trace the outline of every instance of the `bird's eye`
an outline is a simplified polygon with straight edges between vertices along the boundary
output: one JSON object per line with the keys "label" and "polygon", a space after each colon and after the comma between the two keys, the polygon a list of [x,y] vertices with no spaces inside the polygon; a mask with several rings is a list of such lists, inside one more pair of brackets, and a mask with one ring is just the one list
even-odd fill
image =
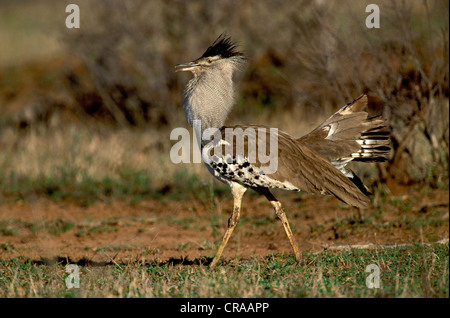
{"label": "bird's eye", "polygon": [[212,64],[213,60],[211,59],[209,59],[206,61],[210,64]]}

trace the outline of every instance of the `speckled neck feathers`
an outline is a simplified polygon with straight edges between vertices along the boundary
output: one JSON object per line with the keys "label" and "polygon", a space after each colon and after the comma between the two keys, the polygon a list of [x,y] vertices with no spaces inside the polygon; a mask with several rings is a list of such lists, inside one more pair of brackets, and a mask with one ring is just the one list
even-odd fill
{"label": "speckled neck feathers", "polygon": [[192,126],[194,120],[200,120],[202,131],[207,128],[222,128],[228,115],[234,105],[234,94],[233,71],[232,67],[225,66],[223,69],[216,69],[196,75],[190,81],[186,87],[184,94],[184,102],[183,107],[188,122]]}

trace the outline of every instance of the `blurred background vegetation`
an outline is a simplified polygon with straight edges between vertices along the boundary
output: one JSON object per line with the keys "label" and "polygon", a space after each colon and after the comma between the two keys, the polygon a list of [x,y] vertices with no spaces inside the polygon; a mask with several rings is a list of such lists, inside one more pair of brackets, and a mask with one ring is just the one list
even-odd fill
{"label": "blurred background vegetation", "polygon": [[[375,186],[391,181],[404,184],[425,184],[432,187],[448,187],[449,137],[449,4],[448,0],[379,1],[381,28],[366,29],[366,6],[374,1],[272,0],[208,1],[204,0],[62,1],[0,0],[0,199],[38,197],[43,194],[60,198],[105,198],[132,193],[138,197],[159,196],[190,186],[193,193],[212,179],[201,164],[172,164],[168,154],[174,142],[169,140],[170,131],[176,127],[187,127],[182,108],[182,92],[191,75],[174,73],[174,65],[197,58],[224,31],[238,42],[249,58],[249,63],[242,80],[236,106],[229,119],[229,123],[270,124],[298,137],[316,126],[338,108],[365,92],[369,95],[369,107],[373,114],[383,114],[391,126],[393,151],[388,162],[357,169],[369,183]],[[79,29],[67,29],[65,7],[71,3],[79,4],[81,18]]]}

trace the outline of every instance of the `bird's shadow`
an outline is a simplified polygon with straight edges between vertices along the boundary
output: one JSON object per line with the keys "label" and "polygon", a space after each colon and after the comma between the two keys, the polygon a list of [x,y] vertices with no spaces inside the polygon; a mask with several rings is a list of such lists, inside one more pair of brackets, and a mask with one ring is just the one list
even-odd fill
{"label": "bird's shadow", "polygon": [[160,267],[184,265],[185,266],[209,266],[214,258],[205,256],[193,259],[191,259],[184,257],[178,257],[176,258],[172,257],[167,260],[163,261],[157,259],[153,260],[129,260],[123,261],[119,260],[99,261],[95,261],[88,258],[82,258],[78,260],[71,259],[70,257],[64,257],[59,256],[55,257],[42,257],[36,260],[28,260],[31,264],[42,265],[57,265],[64,266],[72,264],[84,267],[85,266],[94,266],[92,267],[101,266],[127,266],[131,264],[138,264],[141,266],[155,266]]}

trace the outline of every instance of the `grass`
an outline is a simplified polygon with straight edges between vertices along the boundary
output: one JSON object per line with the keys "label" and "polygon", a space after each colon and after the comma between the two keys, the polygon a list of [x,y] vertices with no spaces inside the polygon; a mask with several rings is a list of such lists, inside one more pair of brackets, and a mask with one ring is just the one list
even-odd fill
{"label": "grass", "polygon": [[97,201],[125,200],[134,205],[145,199],[161,199],[162,201],[189,200],[195,197],[209,203],[211,190],[216,196],[229,192],[228,186],[215,184],[213,190],[205,187],[212,178],[202,164],[173,164],[169,157],[171,144],[169,137],[170,132],[155,129],[133,130],[113,130],[106,127],[96,129],[81,125],[70,125],[63,127],[34,127],[25,133],[12,129],[5,129],[0,136],[0,144],[3,150],[0,155],[0,201],[31,201],[42,197],[57,201],[70,201],[87,207]]}
{"label": "grass", "polygon": [[224,195],[228,190],[224,185],[205,190],[205,184],[199,177],[184,170],[177,171],[171,176],[166,178],[164,185],[154,186],[155,182],[148,171],[135,171],[128,169],[119,172],[118,177],[108,176],[97,178],[86,173],[77,173],[76,171],[62,170],[58,173],[54,173],[50,176],[39,175],[34,177],[20,175],[14,172],[0,177],[0,199],[7,201],[32,201],[37,198],[45,198],[55,201],[69,201],[84,206],[88,206],[97,201],[110,202],[117,200],[123,200],[135,205],[146,199],[161,199],[161,201],[190,200],[194,197],[207,202],[210,190],[215,195]]}
{"label": "grass", "polygon": [[54,235],[58,235],[66,232],[70,230],[74,227],[74,223],[70,221],[64,220],[60,218],[53,220],[45,220],[33,222],[25,221],[18,219],[12,218],[12,219],[0,221],[0,234],[4,236],[13,236],[18,234],[21,230],[26,229],[30,231],[34,236],[38,233],[45,232]]}
{"label": "grass", "polygon": [[[338,252],[326,251],[319,253],[303,253],[303,264],[297,265],[291,255],[272,254],[266,257],[245,259],[233,258],[222,262],[216,269],[212,270],[205,266],[209,259],[198,259],[194,261],[172,260],[162,263],[142,263],[138,261],[125,264],[109,264],[98,266],[80,263],[80,289],[67,289],[65,284],[67,260],[51,265],[25,259],[0,260],[0,297],[190,297],[367,297],[449,297],[449,248],[448,243],[433,246],[417,244],[406,247],[366,249],[356,249]],[[366,279],[369,274],[364,271],[369,264],[376,264],[380,270],[380,288],[366,288]],[[109,247],[113,250],[118,247]]]}

